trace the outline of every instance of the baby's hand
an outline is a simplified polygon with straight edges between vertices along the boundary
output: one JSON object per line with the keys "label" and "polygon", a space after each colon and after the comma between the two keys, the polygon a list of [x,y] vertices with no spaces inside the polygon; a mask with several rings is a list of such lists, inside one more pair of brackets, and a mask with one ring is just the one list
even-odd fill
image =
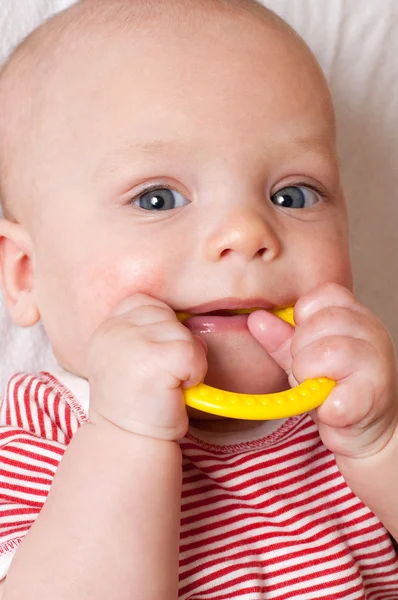
{"label": "baby's hand", "polygon": [[326,284],[303,297],[296,303],[294,315],[296,324],[295,330],[285,323],[276,321],[273,315],[261,311],[251,314],[248,322],[250,331],[288,374],[291,386],[300,383],[306,379],[326,376],[337,381],[337,385],[326,400],[313,414],[323,442],[334,454],[349,458],[360,458],[376,454],[388,444],[398,425],[398,403],[395,355],[392,341],[386,329],[370,310],[361,305],[348,290],[336,284]]}
{"label": "baby's hand", "polygon": [[136,294],[122,303],[111,317],[98,327],[91,337],[87,360],[88,378],[90,385],[90,420],[105,419],[118,427],[133,433],[165,440],[177,440],[185,435],[189,424],[183,396],[182,388],[193,386],[203,380],[207,369],[206,354],[203,343],[179,322],[173,310],[163,302],[143,294]]}

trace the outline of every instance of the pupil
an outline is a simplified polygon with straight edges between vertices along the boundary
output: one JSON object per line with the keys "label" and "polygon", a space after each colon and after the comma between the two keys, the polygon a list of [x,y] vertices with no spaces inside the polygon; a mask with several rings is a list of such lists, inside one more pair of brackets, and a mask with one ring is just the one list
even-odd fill
{"label": "pupil", "polygon": [[150,205],[154,208],[163,208],[165,203],[164,199],[158,196],[152,196],[150,200]]}
{"label": "pupil", "polygon": [[284,207],[291,207],[293,204],[293,200],[291,196],[287,194],[286,195],[280,196],[279,199],[279,204]]}

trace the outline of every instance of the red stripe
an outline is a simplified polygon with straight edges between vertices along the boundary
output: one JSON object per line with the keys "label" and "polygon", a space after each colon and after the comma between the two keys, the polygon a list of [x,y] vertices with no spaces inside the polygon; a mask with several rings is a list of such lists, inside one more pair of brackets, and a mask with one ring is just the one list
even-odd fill
{"label": "red stripe", "polygon": [[[350,555],[350,549],[347,548],[334,554],[327,553],[327,562],[345,558],[351,559],[335,567],[325,568],[318,573],[299,577],[298,580],[291,577],[284,580],[286,586],[293,584],[297,581],[302,581],[317,577],[322,577],[329,574],[337,573],[341,571],[355,566],[355,561]],[[305,562],[298,562],[294,565],[277,569],[270,572],[269,567],[273,564],[280,564],[282,558],[267,559],[267,564],[268,574],[264,574],[262,578],[270,577],[275,578],[284,575],[292,575],[296,572],[313,567],[325,565],[325,557],[321,556]],[[263,561],[252,561],[244,562],[241,557],[234,556],[224,560],[232,560],[237,561],[233,565],[220,569],[209,575],[200,579],[201,583],[207,585],[213,581],[230,574],[242,568],[249,569],[257,569],[259,574],[263,569]],[[197,567],[184,575],[181,580],[191,577],[208,569],[219,561],[213,561],[213,564],[206,563]],[[187,593],[193,590],[197,584],[197,580],[181,589],[181,593]],[[377,577],[385,577],[386,575],[397,574],[397,568],[392,571],[378,572]],[[290,560],[295,558],[298,553],[293,553],[289,558]],[[384,561],[389,563],[396,562],[396,557],[388,561]],[[299,558],[307,555],[307,552],[298,555]],[[379,569],[383,564],[378,563],[377,565]],[[287,561],[287,556],[283,558]],[[334,581],[331,585],[336,585]]]}
{"label": "red stripe", "polygon": [[[34,509],[31,507],[20,507],[12,509],[5,509],[1,507],[0,510],[0,518],[4,518],[4,519],[11,516],[15,516],[30,515],[33,513],[38,514],[40,510]],[[11,506],[15,506],[14,504]]]}
{"label": "red stripe", "polygon": [[[355,545],[350,543],[345,549],[333,554],[334,547],[341,544],[341,539],[335,539],[330,542],[325,543],[316,547],[308,547],[303,550],[283,553],[283,559],[279,556],[272,557],[271,554],[277,549],[287,549],[286,544],[267,546],[269,556],[267,558],[267,568],[273,565],[279,564],[283,561],[292,561],[298,558],[308,557],[312,554],[317,555],[324,553],[328,561],[336,559],[340,555],[354,554],[352,549]],[[197,567],[192,567],[192,569],[181,572],[180,579],[183,580],[205,570],[229,561],[234,561],[237,565],[241,565],[243,559],[257,555],[262,556],[264,549],[257,544],[257,547],[250,547],[243,551],[234,553],[229,549],[220,556],[211,560],[204,561],[208,555],[206,552],[201,558],[196,555],[185,561],[185,564],[181,560],[180,567],[193,562],[197,563]],[[391,553],[391,547],[387,546],[376,553],[361,554],[359,553],[354,555],[356,560],[360,559],[366,571],[366,560],[373,560]],[[378,568],[391,565],[396,562],[396,555],[388,560],[377,562]],[[325,561],[324,557],[320,558],[314,558],[309,561],[308,565],[320,563]],[[292,567],[291,570],[304,568],[307,564],[301,564],[297,563],[297,567]],[[374,545],[377,541],[368,539],[368,543]],[[363,531],[358,531],[357,536],[363,534]],[[375,563],[372,561],[371,568],[373,569]],[[235,547],[240,548],[241,544]],[[273,572],[273,577],[277,574]]]}
{"label": "red stripe", "polygon": [[[21,430],[17,430],[19,431],[14,432],[13,440],[7,444],[7,449],[11,447],[11,443],[17,442],[19,443],[49,451],[53,453],[63,455],[65,451],[65,447],[58,443],[53,441],[40,438],[34,435]],[[5,445],[4,444],[0,444],[0,447]],[[17,434],[18,438],[15,439]]]}
{"label": "red stripe", "polygon": [[[282,537],[275,535],[270,535],[268,532],[261,535],[256,535],[244,541],[246,545],[251,544],[251,553],[262,553],[265,546],[269,554],[283,549],[296,548],[298,538],[294,534],[294,539],[288,540],[283,540],[279,542],[269,543],[270,537]],[[180,566],[184,567],[195,561],[203,561],[210,556],[216,556],[225,553],[231,554],[233,550],[242,546],[242,539],[232,543],[223,545],[213,549],[208,548],[194,555],[180,560]],[[305,539],[301,538],[301,542],[308,545],[313,544],[334,533],[336,529],[333,525],[310,535]],[[352,540],[360,536],[373,533],[382,527],[379,522],[376,524],[358,529],[351,534],[349,539]],[[334,538],[333,543],[328,542],[324,545],[329,548],[333,545],[340,543],[340,539]],[[370,541],[372,545],[382,542],[384,537],[375,538]],[[362,520],[364,521],[370,517],[366,516]],[[220,556],[217,560],[223,560]],[[204,544],[200,545],[203,549]]]}
{"label": "red stripe", "polygon": [[[243,494],[238,497],[225,493],[217,495],[211,498],[207,498],[205,502],[197,501],[182,505],[182,511],[196,511],[196,513],[186,517],[182,517],[181,521],[182,527],[199,521],[199,519],[212,518],[224,513],[226,508],[230,510],[247,508],[248,501],[253,500],[257,497],[257,492],[252,492],[248,494]],[[340,473],[336,472],[329,476],[303,486],[293,492],[279,493],[272,497],[257,503],[250,502],[250,510],[259,509],[263,509],[285,500],[297,497],[309,491],[341,478]],[[339,491],[347,487],[343,481],[336,485],[310,496],[305,497],[305,503],[309,504],[334,492]],[[202,508],[211,504],[216,504],[218,508],[209,510],[198,514],[197,509]],[[304,505],[302,500],[289,505],[291,507]],[[226,500],[235,500],[236,502],[227,505],[223,504]],[[351,494],[352,498],[355,495]]]}
{"label": "red stripe", "polygon": [[[25,525],[30,525],[34,519],[35,518],[23,521],[19,520],[15,522],[11,522],[1,523],[0,521],[0,529],[4,530],[5,528],[7,531],[8,535],[14,531],[10,531],[13,527],[17,527],[22,528],[27,526]],[[2,535],[6,535],[5,534],[2,530]],[[38,513],[36,511],[35,517],[36,517]]]}
{"label": "red stripe", "polygon": [[[23,382],[24,378],[20,378],[16,377],[16,381],[14,381],[13,389],[12,393],[14,394],[11,397],[13,401],[13,405],[17,405],[18,403],[18,393],[19,389]],[[9,426],[15,425],[12,421],[11,408],[11,404],[9,395],[7,393],[7,399],[6,397],[7,405],[7,409],[6,424],[11,425]],[[11,392],[11,385],[10,387],[10,394]]]}
{"label": "red stripe", "polygon": [[[46,439],[45,421],[44,418],[45,416],[43,408],[40,406],[39,401],[39,395],[38,393],[37,404],[37,413],[40,432],[40,437]],[[41,392],[42,388],[46,388],[44,390],[44,398],[47,393],[48,396],[48,389],[43,385],[39,385],[38,388],[38,392],[42,393]]]}
{"label": "red stripe", "polygon": [[[299,469],[310,465],[315,460],[305,461],[300,465],[294,464],[284,468],[279,465],[277,474],[278,478],[278,489],[283,485],[282,478],[286,479],[284,486],[290,486],[297,482],[307,479],[313,475],[318,473],[322,473],[327,469],[335,466],[335,462],[332,457],[328,462],[324,462],[318,465],[309,471],[304,471],[287,481],[287,476],[295,472]],[[218,483],[212,483],[199,488],[201,493],[211,491],[214,489],[218,489],[219,485],[252,472],[260,470],[265,470],[264,463],[251,466],[247,471],[242,471],[227,476],[223,476],[213,480]],[[257,483],[264,483],[264,473],[261,476],[252,478],[243,482],[227,487],[231,491],[238,491]],[[197,487],[183,491],[182,498],[186,498],[198,493]],[[321,460],[331,455],[327,449],[319,459]],[[201,477],[201,479],[209,479]]]}
{"label": "red stripe", "polygon": [[[42,412],[43,414],[43,424],[45,427],[45,422],[46,420],[50,420],[52,431],[53,434],[53,424],[51,419],[49,419],[49,401],[50,403],[49,397],[52,392],[52,390],[48,388],[45,388],[43,399],[43,408]],[[55,440],[53,436],[49,438],[45,433],[42,437],[47,437],[47,439],[49,439],[53,441],[58,441],[56,437]]]}
{"label": "red stripe", "polygon": [[[272,571],[272,577],[279,577],[283,575],[289,575],[301,570],[322,565],[334,560],[345,558],[350,558],[338,567],[329,568],[331,573],[354,566],[355,563],[349,552],[349,548],[345,548],[330,555],[328,551],[326,561],[324,555],[304,562],[297,561],[296,564],[286,567],[281,567]],[[218,569],[206,577],[206,584],[217,579],[240,570],[241,568],[250,569],[258,569],[259,574],[263,569],[263,560],[253,561],[251,556],[248,562],[244,561],[245,556],[241,556],[239,562],[237,561],[231,565]],[[184,579],[198,573],[203,572],[211,566],[208,562],[193,569],[188,573],[184,573]],[[287,556],[282,558],[278,557],[267,559],[267,570],[272,565],[280,565],[282,560],[287,562]],[[308,555],[306,552],[292,553],[292,558],[304,558]],[[233,557],[225,557],[225,562],[230,562]],[[269,577],[269,574],[264,574],[262,578]],[[213,565],[219,561],[212,561]],[[323,576],[324,571],[318,575]],[[185,591],[191,591],[190,588]],[[195,585],[194,583],[189,585]]]}
{"label": "red stripe", "polygon": [[[31,514],[32,510],[30,507],[28,508],[24,506],[20,505],[21,506],[17,506],[14,504],[8,504],[1,502],[0,505],[0,515],[5,518],[11,516],[26,514]],[[16,507],[14,508],[8,508],[6,507],[11,506]]]}
{"label": "red stripe", "polygon": [[[53,440],[57,441],[61,441],[59,438],[59,432],[57,424],[60,424],[59,415],[60,396],[57,394],[54,399],[53,402],[53,406],[54,416],[55,422],[52,422],[52,432]],[[65,442],[63,438],[63,443]]]}
{"label": "red stripe", "polygon": [[23,426],[20,409],[20,402],[22,401],[23,403],[23,398],[22,396],[22,400],[20,400],[20,388],[25,381],[26,377],[18,383],[17,393],[15,398],[14,405],[16,416],[16,422],[18,427],[22,428]]}
{"label": "red stripe", "polygon": [[2,404],[4,404],[6,409],[5,414],[5,425],[11,425],[11,421],[10,404],[9,400],[11,393],[11,387],[13,384],[14,377],[12,377],[9,381],[6,387],[6,390],[4,398],[2,400]]}
{"label": "red stripe", "polygon": [[[34,380],[33,376],[28,383],[24,392],[23,399],[23,403],[27,417],[29,428],[30,426],[28,414],[30,414],[30,410],[31,396],[32,385],[34,381]],[[21,421],[19,425],[24,428],[24,425],[22,417],[21,416]],[[18,403],[19,407],[20,403]]]}
{"label": "red stripe", "polygon": [[[258,449],[249,451],[246,449],[245,453],[236,457],[236,449],[231,454],[222,454],[214,452],[213,456],[203,452],[201,448],[181,442],[181,447],[185,456],[192,462],[199,462],[204,468],[207,461],[216,460],[221,463],[229,463],[229,461],[234,460],[229,466],[235,467],[248,461],[253,458],[264,458],[265,449],[262,447]],[[319,439],[319,434],[312,423],[310,432],[277,445],[276,447],[270,447],[266,449],[266,453],[271,456],[277,454],[276,458],[269,458],[269,466],[279,465],[281,459],[280,454],[285,450],[289,448],[296,448],[290,454],[293,456],[299,456],[308,452],[309,443],[317,438],[317,444],[311,444],[311,449],[316,449],[323,446]],[[298,450],[297,446],[306,443],[306,448]],[[189,450],[196,451],[194,454],[190,454]],[[283,454],[288,456],[288,452]],[[306,428],[310,427],[307,424]]]}
{"label": "red stripe", "polygon": [[[276,584],[263,586],[261,589],[262,594],[280,590],[295,583],[304,583],[323,576],[340,572],[345,565],[342,566],[333,568],[325,569],[319,573],[313,573],[306,575],[303,574],[299,579],[286,581],[286,580]],[[248,573],[232,579],[229,579],[227,583],[222,583],[211,588],[212,593],[225,590],[229,587],[235,586],[241,583],[256,579],[262,580],[267,576],[262,572],[256,573]],[[356,571],[350,575],[326,582],[305,587],[301,591],[306,592],[324,591],[331,587],[336,587],[343,584],[352,582],[358,575]],[[201,587],[213,581],[209,576],[205,576],[195,583],[195,585]],[[293,597],[297,598],[300,591],[296,589],[284,594],[281,598],[287,599]],[[180,590],[180,596],[192,591],[188,585]]]}
{"label": "red stripe", "polygon": [[15,485],[4,482],[2,482],[0,495],[3,496],[3,490],[25,493],[30,495],[41,496],[47,497],[49,489],[42,490],[36,487],[31,487],[19,485]]}
{"label": "red stripe", "polygon": [[[40,478],[36,476],[32,476],[18,473],[14,473],[0,469],[0,476],[6,477],[8,479],[15,479],[19,481],[32,482],[38,483],[46,485],[51,485],[53,477],[47,478]],[[0,484],[3,485],[3,483]]]}
{"label": "red stripe", "polygon": [[17,533],[17,534],[21,534],[23,532],[27,532],[30,528],[34,521],[35,520],[33,520],[28,523],[28,526],[24,525],[19,526],[14,528],[12,528],[8,531],[2,534],[3,536],[7,536],[8,537]]}
{"label": "red stripe", "polygon": [[[225,527],[229,525],[235,525],[240,521],[247,520],[249,514],[236,515],[192,528],[189,532],[189,535],[196,536]],[[264,515],[257,515],[264,518],[260,526],[268,526],[272,527],[275,524],[270,520],[285,514],[289,510],[289,506],[284,506]],[[347,490],[346,495],[328,502],[328,507],[338,507],[346,501],[355,497],[350,490]],[[335,513],[337,518],[351,513],[356,511],[364,505],[357,499],[357,503],[349,507],[346,507]],[[305,510],[303,505],[300,515],[300,521],[308,516],[312,516],[314,511],[313,506]],[[285,529],[297,521],[297,514],[283,520]],[[320,518],[316,521],[312,521],[312,523],[319,522],[325,522],[325,520],[330,520],[330,514]],[[296,503],[291,506],[301,507],[301,503]],[[222,508],[220,508],[220,514],[224,514]],[[242,532],[245,528],[235,530]],[[183,532],[182,538],[187,537]],[[255,526],[258,524],[252,524]]]}
{"label": "red stripe", "polygon": [[[21,498],[17,496],[12,496],[7,494],[1,493],[1,497],[3,501],[14,504],[20,504],[21,502]],[[39,502],[26,499],[24,499],[24,505],[29,506],[42,508],[43,506],[43,502]]]}
{"label": "red stripe", "polygon": [[[0,464],[5,464],[19,468],[22,468],[26,470],[26,464],[27,463],[14,460],[0,455]],[[54,470],[47,469],[42,466],[40,468],[40,473],[43,475],[47,475],[53,478],[54,474]]]}
{"label": "red stripe", "polygon": [[65,418],[67,437],[67,443],[71,440],[73,436],[73,432],[71,423],[71,419],[72,413],[70,408],[69,405],[65,405]]}
{"label": "red stripe", "polygon": [[392,598],[393,600],[397,600],[397,591],[396,586],[395,588],[385,589],[383,589],[383,592],[381,596],[380,594],[380,590],[370,591],[372,592],[367,592],[366,600],[387,600],[388,598]]}
{"label": "red stripe", "polygon": [[64,387],[65,386],[54,377],[50,374],[46,372],[42,372],[40,379],[47,384],[51,384],[56,393],[60,395],[63,399],[66,405],[70,406],[71,409],[76,419],[78,426],[79,427],[88,420],[86,413],[81,405],[68,388]]}
{"label": "red stripe", "polygon": [[[389,570],[390,573],[398,574],[398,569],[396,565],[397,558],[396,555],[387,560],[381,561],[380,560],[376,563],[372,560],[372,562],[367,565],[362,555],[358,554],[355,558],[361,560],[363,577],[366,580],[373,579],[374,575],[374,570],[375,564],[377,564],[377,568],[378,570],[377,576],[380,576],[382,574],[379,572],[380,568],[395,566],[392,570]],[[390,550],[386,548],[386,553],[390,553]],[[366,571],[371,571],[371,573],[366,574]]]}
{"label": "red stripe", "polygon": [[[376,585],[380,587],[383,586],[391,585],[392,582],[390,581],[381,580],[381,581],[367,583],[366,586],[369,589],[373,588]],[[398,574],[398,568],[395,568],[395,569],[387,571],[381,572],[378,571],[377,576],[378,577],[390,577],[394,575],[397,576]],[[367,581],[371,579],[374,579],[374,574],[370,575],[364,575],[363,578],[366,582]],[[395,578],[395,582],[397,581]]]}
{"label": "red stripe", "polygon": [[[57,446],[53,446],[49,443],[40,441],[40,437],[35,439],[25,439],[17,440],[18,442],[27,446],[31,446],[34,448],[38,448],[41,450],[53,453],[54,454],[59,454],[60,460],[66,450]],[[8,451],[21,456],[38,460],[42,460],[50,464],[54,464],[56,467],[59,463],[59,460],[54,459],[47,456],[43,454],[34,453],[17,447],[12,444],[14,443],[10,443],[5,447]],[[28,464],[28,469],[30,466]]]}
{"label": "red stripe", "polygon": [[[53,459],[42,454],[34,453],[29,451],[14,447],[10,445],[7,446],[7,450],[19,456],[24,456],[33,460],[41,461],[47,464],[50,464],[57,467],[60,461],[61,460]],[[25,464],[25,469],[34,471],[42,469],[40,467],[28,464]],[[48,450],[53,450],[53,448],[48,448]]]}
{"label": "red stripe", "polygon": [[[249,538],[254,544],[258,540],[268,543],[272,538],[280,538],[293,537],[297,540],[304,534],[309,532],[317,526],[328,522],[331,516],[327,516],[322,519],[320,518],[316,519],[312,522],[290,531],[281,530],[275,531],[269,531],[259,536],[257,530],[264,528],[264,523],[256,523],[251,526],[242,527],[231,532],[215,535],[209,539],[192,541],[180,546],[182,552],[188,552],[200,548],[205,544],[209,545],[219,541],[221,542],[226,541],[231,537],[235,537],[248,532],[253,532],[253,538]],[[350,525],[355,525],[367,521],[373,517],[368,513],[360,517],[351,520]],[[345,525],[337,522],[328,532],[344,529]],[[335,514],[337,519],[341,517],[348,512],[343,510]],[[230,542],[230,544],[226,544],[223,549],[233,547],[237,542]],[[378,523],[378,528],[382,528],[382,524]],[[323,537],[325,529],[320,536]],[[316,534],[312,534],[316,540]],[[241,539],[238,543],[242,544]],[[285,544],[290,542],[285,541]]]}
{"label": "red stripe", "polygon": [[[25,401],[25,406],[28,424],[29,431],[34,432],[35,432],[35,428],[32,416],[31,409],[31,398],[27,398]],[[33,382],[33,378],[32,381],[30,385],[29,386],[29,390],[31,390]]]}
{"label": "red stripe", "polygon": [[[222,595],[218,595],[214,600],[231,600],[237,598],[242,598],[246,594],[263,594],[265,589],[261,586],[252,586],[247,588],[243,588],[227,593],[223,593]],[[335,592],[330,595],[323,595],[319,597],[319,600],[338,600],[342,598],[352,598],[352,594],[361,590],[363,584],[359,584],[341,592]],[[285,600],[289,597],[284,594],[276,596],[274,600]],[[199,600],[202,594],[195,594],[195,600]],[[362,596],[356,600],[367,600],[363,594]],[[301,597],[305,600],[305,596]]]}

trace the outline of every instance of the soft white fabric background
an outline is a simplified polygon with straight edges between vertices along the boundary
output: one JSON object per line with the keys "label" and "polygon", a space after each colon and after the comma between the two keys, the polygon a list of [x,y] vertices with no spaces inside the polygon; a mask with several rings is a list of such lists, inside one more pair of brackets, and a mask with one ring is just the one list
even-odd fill
{"label": "soft white fabric background", "polygon": [[[329,80],[335,100],[340,131],[340,153],[346,192],[349,202],[351,221],[352,254],[356,276],[356,291],[360,299],[378,314],[390,329],[398,346],[398,318],[396,314],[398,293],[397,263],[396,258],[398,247],[398,205],[396,165],[398,165],[398,143],[395,136],[398,131],[398,0],[263,0],[265,4],[280,14],[305,38],[316,54]],[[10,374],[16,370],[39,369],[52,362],[52,354],[40,325],[28,330],[20,330],[11,325],[0,301],[0,390]],[[10,49],[27,33],[52,13],[60,10],[71,4],[72,0],[0,0],[0,60],[4,59]]]}

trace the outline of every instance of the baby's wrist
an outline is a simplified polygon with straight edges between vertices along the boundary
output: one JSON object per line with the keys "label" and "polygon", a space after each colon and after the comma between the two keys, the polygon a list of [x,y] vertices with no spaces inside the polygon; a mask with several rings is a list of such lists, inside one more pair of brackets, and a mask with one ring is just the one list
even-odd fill
{"label": "baby's wrist", "polygon": [[120,440],[121,443],[133,444],[138,445],[142,444],[144,446],[149,443],[153,443],[158,442],[162,444],[167,443],[177,443],[179,436],[173,436],[171,431],[169,438],[167,433],[163,429],[149,426],[138,422],[135,423],[134,428],[129,429],[125,428],[113,421],[94,409],[89,409],[88,424],[96,428],[97,432],[105,437],[115,441]]}

